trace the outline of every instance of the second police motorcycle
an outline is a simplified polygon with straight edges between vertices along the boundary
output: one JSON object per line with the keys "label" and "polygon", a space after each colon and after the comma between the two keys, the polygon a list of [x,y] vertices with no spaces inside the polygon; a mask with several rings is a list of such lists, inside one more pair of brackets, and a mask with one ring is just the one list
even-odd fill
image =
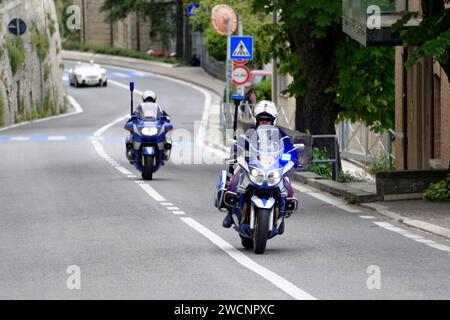
{"label": "second police motorcycle", "polygon": [[131,100],[131,119],[126,123],[125,128],[132,133],[126,153],[127,158],[135,167],[141,173],[144,180],[152,180],[155,172],[169,160],[172,147],[172,140],[166,136],[173,128],[169,118],[162,110],[159,104],[155,103],[144,102],[133,112],[133,101],[134,83],[130,82]]}

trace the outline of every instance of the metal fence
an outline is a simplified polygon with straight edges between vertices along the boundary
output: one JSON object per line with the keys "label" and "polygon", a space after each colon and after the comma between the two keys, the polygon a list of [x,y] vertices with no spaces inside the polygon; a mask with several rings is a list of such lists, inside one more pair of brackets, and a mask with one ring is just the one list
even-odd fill
{"label": "metal fence", "polygon": [[341,122],[336,127],[336,132],[338,136],[341,154],[341,157],[367,163],[378,163],[384,160],[389,167],[394,166],[395,158],[393,144],[395,133],[392,129],[382,134],[371,131],[368,127],[361,123]]}

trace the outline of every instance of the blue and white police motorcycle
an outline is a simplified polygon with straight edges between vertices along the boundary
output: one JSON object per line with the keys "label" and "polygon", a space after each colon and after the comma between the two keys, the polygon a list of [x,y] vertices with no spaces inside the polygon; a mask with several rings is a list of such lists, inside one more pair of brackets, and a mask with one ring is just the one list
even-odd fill
{"label": "blue and white police motorcycle", "polygon": [[266,247],[267,240],[284,233],[284,220],[297,210],[298,202],[293,196],[289,197],[289,174],[293,172],[295,165],[291,158],[291,153],[304,148],[303,144],[294,145],[294,149],[285,151],[283,140],[288,137],[281,138],[278,129],[271,125],[262,125],[257,128],[250,137],[246,134],[241,136],[235,144],[237,148],[237,158],[228,161],[228,165],[237,164],[233,177],[237,181],[230,181],[234,188],[226,188],[229,183],[226,170],[222,171],[219,177],[215,202],[215,206],[221,211],[227,211],[232,214],[235,229],[240,235],[242,245],[248,249],[253,249],[256,254],[263,254]]}
{"label": "blue and white police motorcycle", "polygon": [[[156,103],[141,103],[132,114],[130,119],[124,127],[131,132],[131,148],[127,151],[126,155],[128,159],[142,175],[143,180],[152,180],[155,172],[170,159],[170,155],[172,147],[172,140],[165,135],[173,129],[173,127],[168,116],[164,114],[160,105]],[[133,87],[130,84],[130,89]]]}

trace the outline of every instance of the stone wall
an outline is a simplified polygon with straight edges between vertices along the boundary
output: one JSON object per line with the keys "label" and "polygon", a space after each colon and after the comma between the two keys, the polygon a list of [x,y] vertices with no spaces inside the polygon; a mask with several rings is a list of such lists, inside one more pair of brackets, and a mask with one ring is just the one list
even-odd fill
{"label": "stone wall", "polygon": [[[18,122],[65,112],[66,108],[65,93],[62,80],[63,74],[63,68],[60,51],[61,51],[60,36],[58,28],[58,21],[53,0],[0,0],[0,126],[10,125]],[[25,34],[19,37],[9,33],[8,28],[9,20],[20,17],[27,25],[27,30]],[[19,62],[15,68],[15,62]]]}

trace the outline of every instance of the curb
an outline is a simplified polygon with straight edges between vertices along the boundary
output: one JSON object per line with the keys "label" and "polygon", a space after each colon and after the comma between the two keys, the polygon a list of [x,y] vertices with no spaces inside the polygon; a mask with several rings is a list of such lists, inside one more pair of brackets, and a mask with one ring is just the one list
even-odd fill
{"label": "curb", "polygon": [[310,185],[322,191],[327,192],[334,195],[343,197],[351,203],[355,204],[372,202],[377,201],[382,199],[376,194],[367,192],[362,190],[358,190],[351,187],[338,182],[324,179],[320,176],[312,172],[308,172],[298,172],[294,174],[294,180],[298,181],[302,183]]}
{"label": "curb", "polygon": [[359,205],[377,212],[378,213],[391,219],[406,225],[444,238],[450,241],[450,229],[449,229],[429,223],[419,220],[411,219],[400,215],[394,212],[387,210],[387,207],[374,203],[363,203]]}

